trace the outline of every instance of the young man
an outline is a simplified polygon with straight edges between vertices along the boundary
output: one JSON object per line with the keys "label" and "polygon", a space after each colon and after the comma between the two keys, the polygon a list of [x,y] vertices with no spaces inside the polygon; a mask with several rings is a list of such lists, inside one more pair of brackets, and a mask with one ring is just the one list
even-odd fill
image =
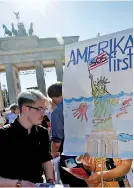
{"label": "young man", "polygon": [[[52,154],[53,158],[57,157],[59,154],[60,153],[64,152],[63,146],[64,140],[64,123],[63,108],[63,104],[62,87],[62,83],[59,82],[52,85],[48,88],[48,95],[52,100],[53,103],[57,105],[57,106],[54,110],[51,115],[51,119],[52,137]],[[73,160],[77,159],[76,158],[76,156],[67,156],[62,154],[60,157],[60,177],[62,181],[63,184],[69,184],[71,188],[72,187],[87,187],[87,185],[84,181],[77,178],[73,176],[64,170],[61,166],[66,167],[66,161],[70,159],[71,161],[73,157]]]}
{"label": "young man", "polygon": [[0,158],[0,187],[36,187],[35,183],[39,183],[43,182],[42,176],[44,171],[46,178],[47,182],[52,183],[54,182],[54,172],[53,165],[51,161],[50,143],[49,140],[48,131],[40,125],[41,125],[43,119],[46,101],[46,97],[40,92],[36,90],[29,90],[21,93],[18,97],[18,104],[20,112],[20,116],[8,127],[2,128],[0,130],[0,149],[1,153]]}

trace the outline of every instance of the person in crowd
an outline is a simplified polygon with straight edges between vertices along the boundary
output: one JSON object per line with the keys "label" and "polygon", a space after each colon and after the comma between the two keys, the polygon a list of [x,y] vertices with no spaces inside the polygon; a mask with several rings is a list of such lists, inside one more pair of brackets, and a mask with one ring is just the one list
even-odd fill
{"label": "person in crowd", "polygon": [[44,115],[42,123],[42,126],[48,129],[50,126],[51,128],[51,124],[49,119],[47,115]]}
{"label": "person in crowd", "polygon": [[47,104],[48,107],[45,112],[45,114],[42,122],[42,126],[46,128],[47,128],[48,132],[51,138],[51,117],[52,111],[56,108],[56,104],[55,104],[50,100],[48,98],[48,106]]}
{"label": "person in crowd", "polygon": [[18,104],[14,103],[10,106],[10,112],[5,114],[6,124],[8,124],[9,122],[9,124],[13,122],[20,113],[19,109]]}
{"label": "person in crowd", "polygon": [[130,187],[128,179],[126,174],[129,172],[132,164],[132,160],[130,159],[105,158],[95,158],[91,157],[87,154],[83,155],[81,155],[77,160],[81,162],[84,166],[85,167],[87,167],[88,171],[92,173],[92,175],[85,179],[85,181],[89,187]]}
{"label": "person in crowd", "polygon": [[51,123],[47,115],[44,115],[42,123],[42,126],[46,128],[48,131],[50,138],[51,136]]}
{"label": "person in crowd", "polygon": [[87,185],[84,181],[77,178],[70,174],[61,167],[67,167],[66,164],[66,160],[72,159],[73,157],[74,161],[77,156],[67,156],[61,153],[64,152],[64,146],[63,148],[64,142],[64,123],[63,108],[63,104],[62,87],[62,83],[58,82],[49,87],[48,90],[48,95],[52,100],[53,104],[54,104],[57,106],[53,111],[51,115],[51,119],[52,137],[52,154],[53,158],[57,157],[60,153],[61,154],[60,159],[60,177],[62,181],[63,184],[69,184],[70,187],[87,187]]}
{"label": "person in crowd", "polygon": [[5,107],[1,113],[2,116],[5,117],[6,112]]}
{"label": "person in crowd", "polygon": [[28,90],[20,93],[18,97],[18,103],[20,114],[11,124],[11,125],[0,128],[0,149],[1,153],[0,158],[0,187],[35,187],[37,183],[42,183],[43,181],[42,175],[45,174],[46,180],[49,183],[55,183],[54,170],[53,165],[51,161],[52,157],[51,156],[49,135],[47,129],[41,126],[41,125],[46,107],[47,98],[43,94],[37,90]]}
{"label": "person in crowd", "polygon": [[3,116],[3,111],[1,111],[0,114],[0,127],[2,127],[6,122],[5,118]]}
{"label": "person in crowd", "polygon": [[45,112],[44,113],[43,121],[42,122],[42,126],[46,128],[47,128],[48,131],[50,136],[51,136],[51,121],[50,123],[51,119],[52,107],[52,101],[49,99],[48,98],[47,108]]}
{"label": "person in crowd", "polygon": [[64,134],[64,126],[63,109],[63,104],[62,89],[62,85],[59,81],[58,83],[51,85],[48,89],[48,96],[52,99],[52,103],[56,105],[57,106],[53,111],[51,115],[51,119],[52,135],[52,155],[53,157],[59,155],[59,151],[61,154],[63,150]]}

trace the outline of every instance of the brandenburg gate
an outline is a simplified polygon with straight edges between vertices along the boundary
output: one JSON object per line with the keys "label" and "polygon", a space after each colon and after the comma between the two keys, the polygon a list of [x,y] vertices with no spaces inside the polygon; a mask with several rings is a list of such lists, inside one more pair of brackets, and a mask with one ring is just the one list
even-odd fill
{"label": "brandenburg gate", "polygon": [[[30,28],[28,34],[27,34],[23,23],[18,23],[18,31],[14,29],[14,25],[12,23],[12,33],[11,31],[7,29],[5,25],[3,25],[4,30],[5,28],[5,33],[9,37],[1,38],[0,39],[0,72],[6,72],[6,76],[8,89],[9,97],[10,104],[16,102],[17,96],[21,89],[19,77],[19,71],[21,71],[35,69],[36,73],[37,82],[39,90],[46,95],[46,86],[44,74],[44,68],[56,66],[55,67],[57,77],[57,81],[62,81],[63,73],[63,66],[65,62],[65,45],[75,42],[77,42],[80,36],[76,36],[62,37],[62,43],[57,40],[57,38],[40,38],[37,36],[33,35],[32,24],[31,22]],[[31,28],[31,32],[30,34],[30,30]]]}
{"label": "brandenburg gate", "polygon": [[44,68],[49,67],[55,66],[56,73],[57,77],[57,81],[62,81],[63,73],[63,65],[65,61],[64,52],[65,48],[64,44],[65,45],[73,42],[77,42],[79,37],[76,36],[72,37],[63,37],[64,45],[61,45],[58,42],[56,38],[43,38],[39,39],[39,37],[35,36],[27,36],[23,37],[18,37],[0,38],[0,72],[6,72],[6,76],[9,95],[9,99],[10,103],[16,102],[16,99],[18,94],[21,90],[18,72],[23,70],[34,69],[36,70],[36,74],[37,82],[39,90],[45,94],[46,96],[46,87],[44,75]]}

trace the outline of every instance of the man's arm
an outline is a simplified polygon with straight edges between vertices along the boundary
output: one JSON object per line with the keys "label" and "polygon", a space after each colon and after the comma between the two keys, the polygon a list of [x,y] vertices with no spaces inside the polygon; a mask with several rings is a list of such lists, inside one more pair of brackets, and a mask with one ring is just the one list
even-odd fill
{"label": "man's arm", "polygon": [[[41,129],[40,127],[40,156],[41,154],[40,158],[41,156],[42,165],[47,182],[49,180],[51,180],[55,181],[54,168],[54,167],[51,160],[52,159],[51,152],[50,141],[47,129],[46,129],[42,127]],[[51,181],[50,181],[50,183],[54,183]]]}
{"label": "man's arm", "polygon": [[5,130],[7,130],[2,127],[0,127],[0,149],[1,153],[0,157],[0,187],[16,187],[17,180],[7,179],[9,178],[4,178],[2,177],[3,173],[3,168],[5,168],[2,161],[3,161],[3,157],[2,159],[1,156],[5,156],[3,155],[5,154],[3,149],[4,147],[4,142],[6,141]]}
{"label": "man's arm", "polygon": [[17,181],[17,180],[8,179],[6,178],[0,177],[0,187],[16,187]]}
{"label": "man's arm", "polygon": [[[16,187],[18,180],[15,180],[6,178],[0,177],[0,187]],[[27,181],[23,181],[22,179],[21,184],[21,186],[24,187],[38,187],[36,185],[31,182]]]}
{"label": "man's arm", "polygon": [[64,139],[64,123],[63,112],[60,112],[56,110],[52,112],[51,119],[52,135],[52,141],[51,145],[52,153],[53,158],[57,157],[59,154],[59,150]]}
{"label": "man's arm", "polygon": [[51,142],[51,146],[52,152],[51,153],[53,158],[55,158],[59,156],[60,155],[59,151],[61,144],[61,142],[57,143],[53,141]]}
{"label": "man's arm", "polygon": [[44,171],[46,176],[46,180],[50,182],[48,183],[54,183],[55,182],[55,178],[54,167],[52,163],[52,161],[48,161],[46,162],[45,162],[42,164],[43,168]]}

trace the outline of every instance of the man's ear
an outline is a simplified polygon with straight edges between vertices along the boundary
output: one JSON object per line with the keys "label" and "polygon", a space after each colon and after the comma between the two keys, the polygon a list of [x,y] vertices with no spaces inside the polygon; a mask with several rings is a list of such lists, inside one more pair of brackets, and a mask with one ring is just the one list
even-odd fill
{"label": "man's ear", "polygon": [[29,108],[24,105],[22,107],[22,112],[28,112],[29,110]]}

